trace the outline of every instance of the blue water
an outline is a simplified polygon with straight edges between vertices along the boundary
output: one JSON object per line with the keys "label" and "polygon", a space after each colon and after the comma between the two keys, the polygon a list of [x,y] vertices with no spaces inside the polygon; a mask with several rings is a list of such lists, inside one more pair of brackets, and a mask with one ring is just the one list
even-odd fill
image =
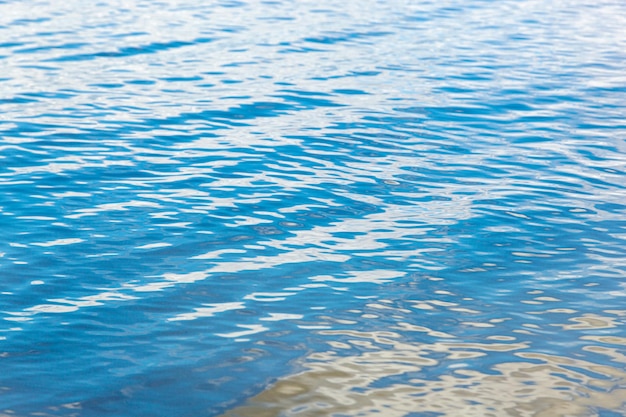
{"label": "blue water", "polygon": [[620,0],[386,1],[243,1],[141,0],[96,2],[0,0],[0,416],[201,416],[214,417],[341,416],[595,416],[626,416],[626,3]]}

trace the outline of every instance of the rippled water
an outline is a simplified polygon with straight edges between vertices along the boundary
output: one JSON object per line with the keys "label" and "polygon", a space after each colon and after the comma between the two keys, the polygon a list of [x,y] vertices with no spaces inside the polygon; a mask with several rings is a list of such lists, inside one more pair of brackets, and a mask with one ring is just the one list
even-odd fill
{"label": "rippled water", "polygon": [[626,3],[617,0],[389,1],[151,1],[64,2],[0,0],[0,416],[375,416],[594,416],[626,416]]}

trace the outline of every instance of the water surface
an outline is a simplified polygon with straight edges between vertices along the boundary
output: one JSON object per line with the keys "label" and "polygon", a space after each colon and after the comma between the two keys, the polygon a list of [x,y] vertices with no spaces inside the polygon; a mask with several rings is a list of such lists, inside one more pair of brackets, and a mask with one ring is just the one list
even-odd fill
{"label": "water surface", "polygon": [[471,1],[190,1],[26,2],[0,1],[0,377],[0,415],[29,416],[474,416],[626,416],[626,125],[626,34],[626,4],[618,1],[567,0],[555,3],[531,0]]}

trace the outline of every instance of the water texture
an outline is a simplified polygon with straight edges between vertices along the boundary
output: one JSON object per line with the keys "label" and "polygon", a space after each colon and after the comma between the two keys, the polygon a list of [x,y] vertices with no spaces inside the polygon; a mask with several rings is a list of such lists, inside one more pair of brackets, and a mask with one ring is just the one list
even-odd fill
{"label": "water texture", "polygon": [[0,3],[0,416],[170,417],[403,416],[617,417],[626,415],[626,2],[614,0],[538,0],[190,1],[8,1]]}

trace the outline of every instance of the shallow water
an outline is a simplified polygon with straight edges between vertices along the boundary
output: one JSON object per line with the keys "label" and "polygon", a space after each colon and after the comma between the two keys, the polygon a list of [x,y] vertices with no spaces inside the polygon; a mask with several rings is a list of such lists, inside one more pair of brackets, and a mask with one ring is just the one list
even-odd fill
{"label": "shallow water", "polygon": [[480,1],[210,1],[113,1],[89,4],[70,0],[62,2],[0,2],[0,357],[0,415],[23,416],[521,416],[626,416],[626,74],[626,2],[570,0],[555,3],[530,0]]}

